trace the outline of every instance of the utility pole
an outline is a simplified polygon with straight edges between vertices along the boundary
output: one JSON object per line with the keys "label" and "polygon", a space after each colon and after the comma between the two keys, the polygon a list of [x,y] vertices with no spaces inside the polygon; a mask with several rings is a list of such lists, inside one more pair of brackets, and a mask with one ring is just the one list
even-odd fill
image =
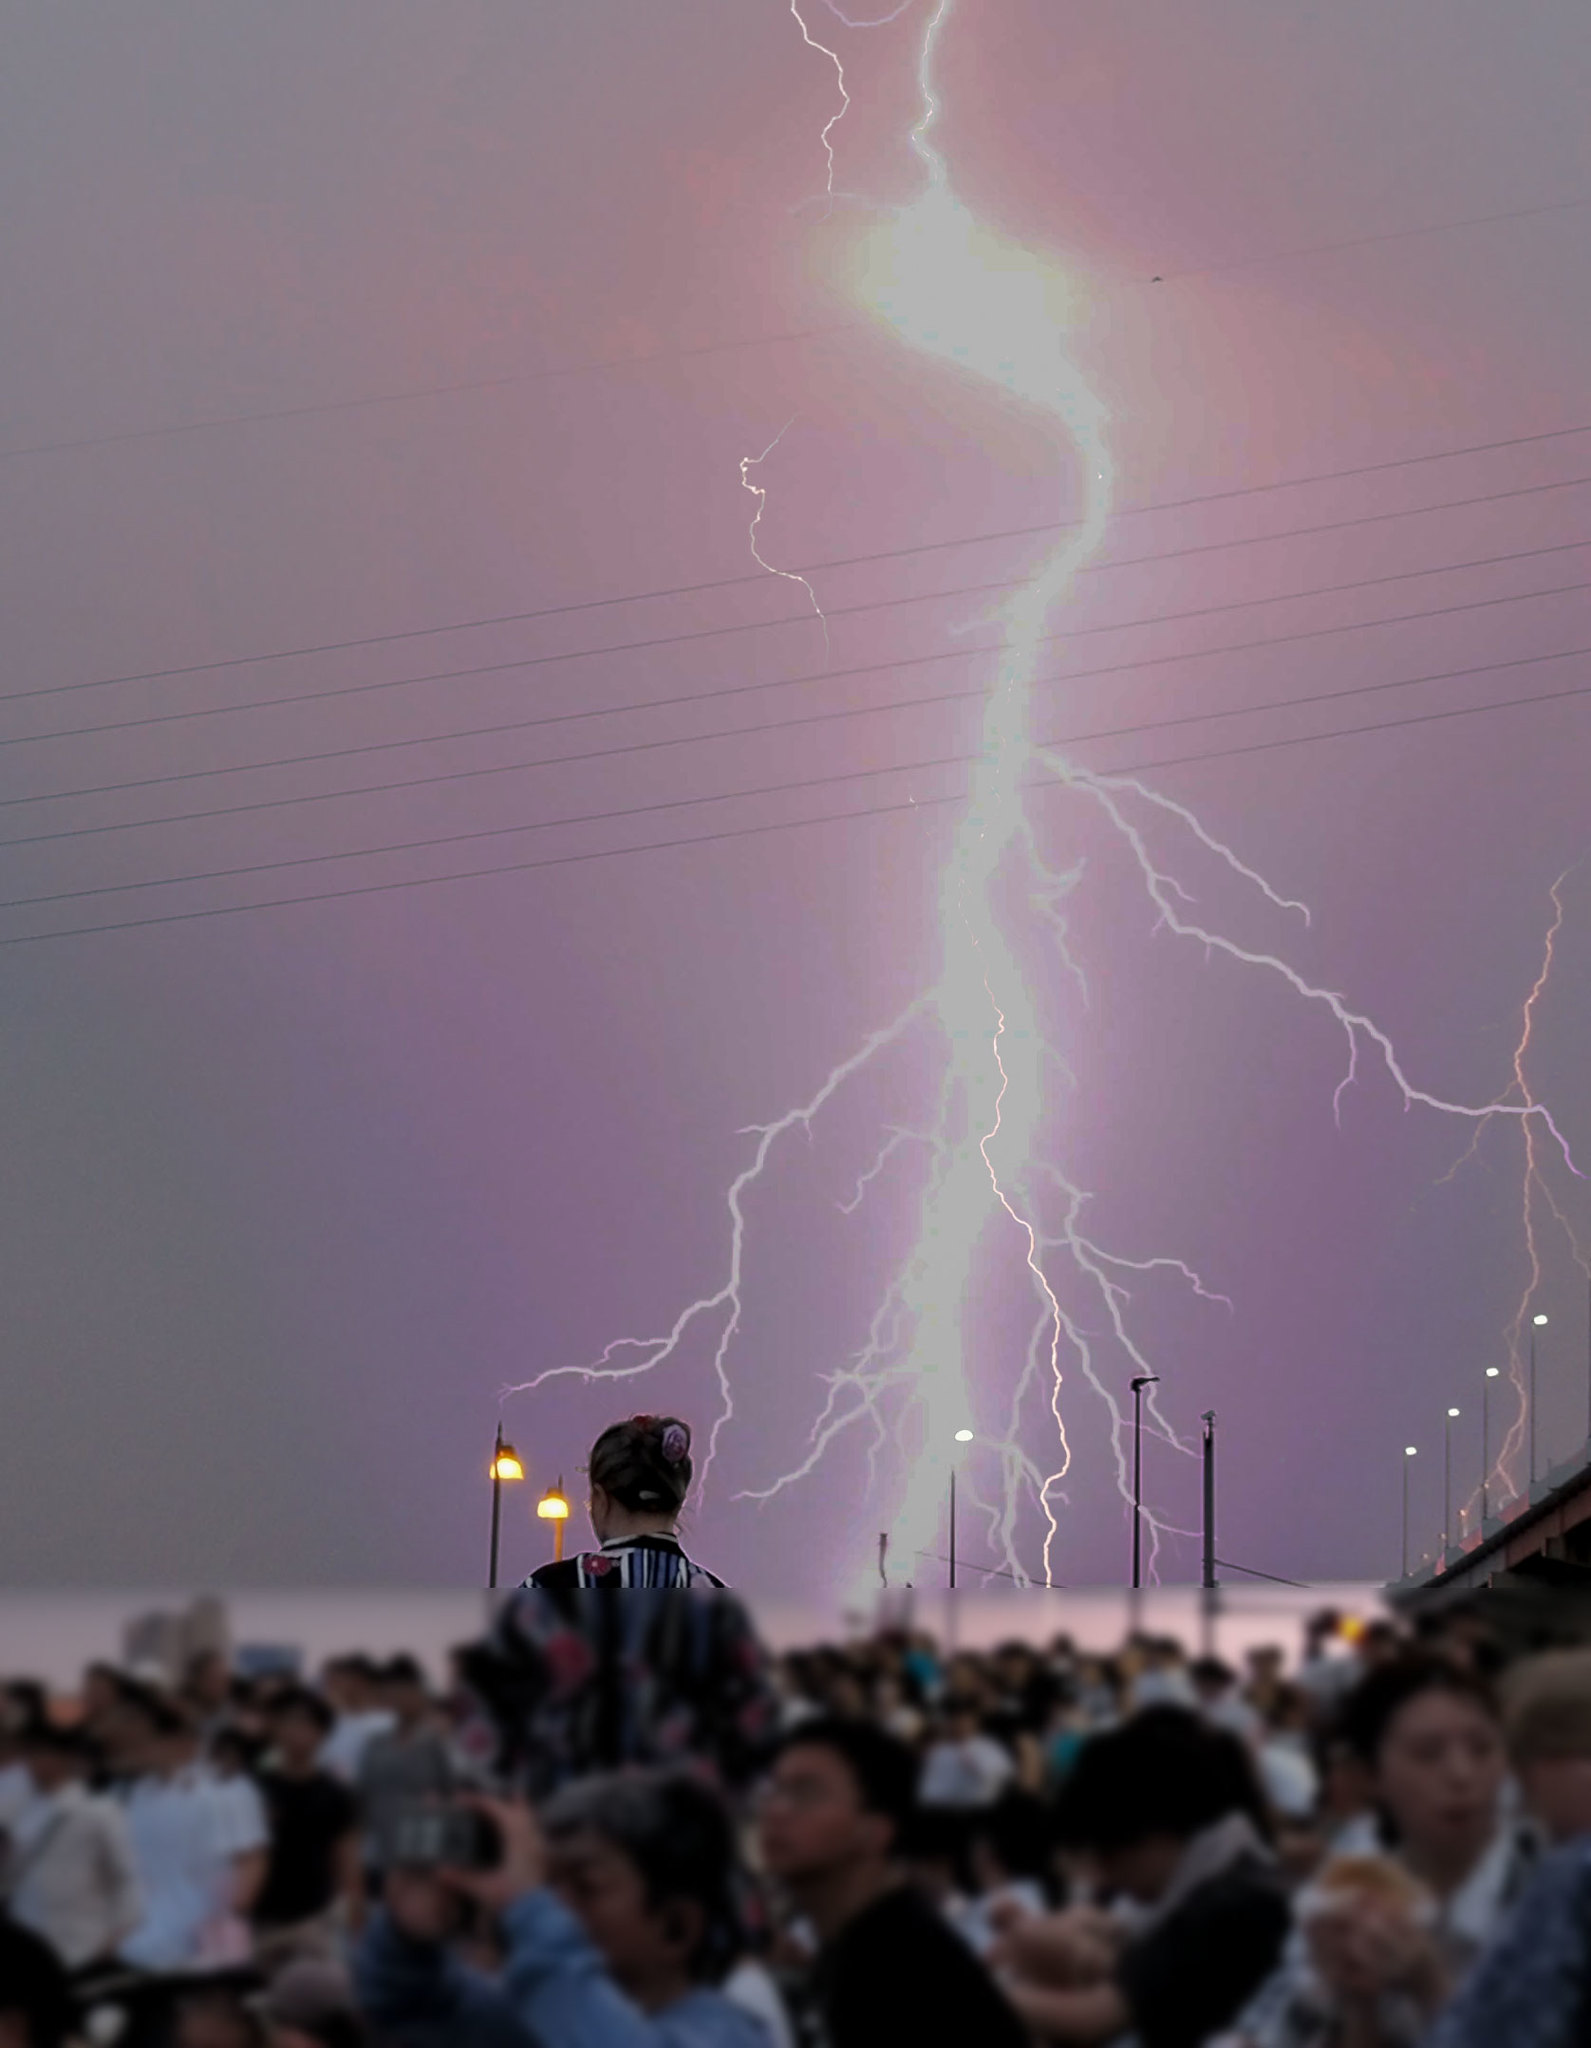
{"label": "utility pole", "polygon": [[1145,1387],[1159,1382],[1159,1375],[1142,1375],[1133,1378],[1130,1384],[1134,1402],[1133,1516],[1131,1585],[1134,1593],[1141,1589],[1141,1517],[1142,1499],[1141,1476],[1141,1430],[1142,1392]]}
{"label": "utility pole", "polygon": [[949,1483],[949,1587],[953,1591],[956,1586],[956,1471],[952,1464]]}
{"label": "utility pole", "polygon": [[1203,1508],[1201,1598],[1203,1649],[1205,1656],[1213,1656],[1215,1648],[1215,1620],[1217,1601],[1215,1515],[1215,1411],[1210,1409],[1202,1414]]}

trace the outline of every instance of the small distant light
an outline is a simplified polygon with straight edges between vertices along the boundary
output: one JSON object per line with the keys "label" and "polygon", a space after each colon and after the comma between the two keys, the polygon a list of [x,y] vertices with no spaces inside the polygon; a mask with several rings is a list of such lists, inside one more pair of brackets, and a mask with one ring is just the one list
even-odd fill
{"label": "small distant light", "polygon": [[1460,1414],[1459,1408],[1455,1407],[1450,1407],[1447,1411],[1448,1418],[1457,1418]]}
{"label": "small distant light", "polygon": [[1485,1369],[1485,1377],[1489,1379],[1499,1376],[1500,1369],[1494,1366]]}
{"label": "small distant light", "polygon": [[549,1490],[537,1503],[537,1516],[543,1519],[562,1520],[570,1515],[570,1507],[567,1498],[555,1490]]}
{"label": "small distant light", "polygon": [[966,1443],[974,1440],[974,1431],[964,1428],[957,1430],[954,1434],[954,1440],[959,1443]]}
{"label": "small distant light", "polygon": [[1549,1321],[1548,1315],[1544,1313],[1538,1313],[1533,1318],[1534,1325],[1538,1327],[1546,1326]]}
{"label": "small distant light", "polygon": [[1411,1458],[1417,1455],[1417,1446],[1410,1445],[1405,1447],[1405,1456]]}
{"label": "small distant light", "polygon": [[524,1478],[523,1466],[517,1454],[511,1446],[504,1444],[489,1467],[489,1476],[502,1481],[518,1481]]}

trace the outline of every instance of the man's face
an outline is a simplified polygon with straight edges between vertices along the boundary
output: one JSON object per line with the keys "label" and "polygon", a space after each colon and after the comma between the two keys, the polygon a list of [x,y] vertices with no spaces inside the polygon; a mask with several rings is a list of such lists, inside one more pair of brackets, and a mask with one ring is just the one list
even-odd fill
{"label": "man's face", "polygon": [[683,1966],[702,1933],[702,1912],[694,1902],[681,1900],[658,1906],[651,1901],[641,1869],[617,1847],[594,1832],[582,1830],[549,1844],[548,1875],[553,1889],[580,1922],[621,1986],[633,1990],[654,1981],[658,1974]]}
{"label": "man's face", "polygon": [[270,1724],[272,1737],[283,1759],[292,1768],[303,1768],[315,1759],[324,1740],[324,1734],[318,1722],[309,1714],[294,1709],[273,1715]]}
{"label": "man's face", "polygon": [[865,1809],[853,1774],[842,1757],[823,1746],[794,1744],[781,1755],[764,1787],[759,1818],[759,1833],[763,1862],[772,1877],[799,1883],[870,1857],[887,1855],[893,1831],[890,1821]]}

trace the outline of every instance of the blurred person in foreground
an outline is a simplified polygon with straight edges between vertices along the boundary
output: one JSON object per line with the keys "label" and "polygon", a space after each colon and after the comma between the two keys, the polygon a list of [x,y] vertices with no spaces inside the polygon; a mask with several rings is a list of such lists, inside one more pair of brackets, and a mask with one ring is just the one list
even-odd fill
{"label": "blurred person in foreground", "polygon": [[[726,1810],[709,1788],[681,1774],[606,1775],[565,1789],[537,1820],[527,1806],[475,1801],[501,1834],[501,1859],[490,1871],[397,1867],[387,1874],[384,1903],[361,1943],[356,1974],[364,2010],[383,2038],[407,2048],[595,2048],[774,2048],[764,2022],[718,1988],[740,1951],[733,1828]],[[460,1901],[471,1901],[495,1915],[505,1963],[496,1979],[466,1967],[446,1944],[458,1926]]]}
{"label": "blurred person in foreground", "polygon": [[1247,1752],[1238,1739],[1179,1706],[1147,1709],[1086,1744],[1060,1794],[1053,1822],[1060,1841],[1089,1860],[1103,1903],[1015,1921],[992,1951],[1014,2003],[1040,2040],[1082,2044],[1110,2042],[1128,2034],[1143,2048],[1194,2048],[1226,2024],[1273,1968],[1286,1938],[1289,1906],[1265,1835],[1263,1804]]}
{"label": "blurred person in foreground", "polygon": [[268,1866],[253,1914],[264,1955],[330,1946],[334,1935],[333,1912],[340,1904],[347,1923],[358,1926],[363,1903],[357,1803],[348,1788],[318,1761],[334,1717],[328,1703],[306,1688],[291,1688],[275,1695],[267,1713],[271,1757],[258,1782],[268,1815],[271,1836]]}
{"label": "blurred person in foreground", "polygon": [[900,1856],[916,1805],[917,1760],[899,1740],[869,1722],[824,1718],[801,1723],[785,1740],[762,1792],[758,1827],[762,1863],[816,1937],[818,1952],[808,1988],[827,2048],[879,2048],[895,2042],[923,2048],[1024,2048],[1026,2030],[983,1966],[922,1895],[907,1882]]}
{"label": "blurred person in foreground", "polygon": [[1495,1932],[1525,1884],[1533,1846],[1528,1831],[1508,1816],[1503,1797],[1507,1762],[1496,1702],[1485,1680],[1444,1660],[1409,1653],[1372,1667],[1342,1703],[1339,1732],[1366,1770],[1379,1823],[1380,1846],[1369,1852],[1333,1853],[1296,1899],[1297,1927],[1282,1965],[1237,2022],[1236,2038],[1256,2048],[1400,2048],[1417,2041]]}
{"label": "blurred person in foreground", "polygon": [[0,2048],[63,2048],[72,2034],[77,2015],[66,1974],[50,1946],[34,1933],[17,1925],[0,1905]]}
{"label": "blurred person in foreground", "polygon": [[358,1802],[365,1826],[364,1851],[369,1868],[378,1872],[385,1864],[389,1839],[402,1813],[415,1802],[440,1801],[453,1789],[455,1775],[448,1743],[440,1727],[422,1668],[413,1656],[402,1654],[393,1657],[381,1671],[381,1695],[394,1721],[389,1729],[372,1737],[363,1748],[357,1783]]}
{"label": "blurred person in foreground", "polygon": [[21,1751],[34,1794],[13,1825],[10,1852],[0,1876],[12,1918],[47,1941],[65,1967],[75,1974],[109,1962],[143,1919],[143,1905],[124,1817],[114,1800],[88,1790],[89,1746],[78,1732],[42,1722],[24,1733]]}
{"label": "blurred person in foreground", "polygon": [[1486,1950],[1431,2037],[1431,2048],[1581,2048],[1591,2037],[1591,1649],[1550,1653],[1526,1660],[1510,1672],[1504,1686],[1504,1722],[1509,1754],[1528,1810],[1553,1848],[1538,1867],[1496,1939]]}

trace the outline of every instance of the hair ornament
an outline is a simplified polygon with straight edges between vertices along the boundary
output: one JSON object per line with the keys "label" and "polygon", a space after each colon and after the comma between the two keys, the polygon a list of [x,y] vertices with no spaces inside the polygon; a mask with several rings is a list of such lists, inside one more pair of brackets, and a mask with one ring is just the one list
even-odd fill
{"label": "hair ornament", "polygon": [[664,1430],[661,1441],[661,1454],[668,1464],[677,1464],[683,1461],[689,1453],[690,1438],[688,1429],[680,1422],[673,1422]]}

